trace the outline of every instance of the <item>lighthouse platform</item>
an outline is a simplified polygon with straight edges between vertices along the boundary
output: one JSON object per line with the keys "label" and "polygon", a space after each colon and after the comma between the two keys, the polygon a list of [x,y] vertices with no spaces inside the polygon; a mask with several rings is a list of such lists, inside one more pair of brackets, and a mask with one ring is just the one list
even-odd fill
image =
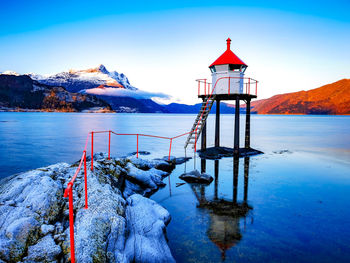
{"label": "lighthouse platform", "polygon": [[[216,100],[235,100],[238,98],[241,100],[247,100],[256,99],[258,95],[250,94],[240,93],[242,94],[237,93],[235,94],[218,94],[214,96],[216,96]],[[210,95],[206,95],[202,94],[197,97],[203,100],[207,99],[211,96]]]}

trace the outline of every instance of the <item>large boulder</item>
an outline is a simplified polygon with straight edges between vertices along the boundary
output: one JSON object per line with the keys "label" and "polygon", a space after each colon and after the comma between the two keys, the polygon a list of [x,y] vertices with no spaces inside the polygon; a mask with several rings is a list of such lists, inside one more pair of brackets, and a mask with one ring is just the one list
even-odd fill
{"label": "large boulder", "polygon": [[[94,174],[89,171],[88,176],[88,198],[89,204],[88,209],[84,209],[85,198],[81,198],[76,202],[77,211],[75,215],[75,254],[77,262],[105,262],[107,257],[109,262],[124,262],[123,255],[124,245],[126,233],[125,232],[125,207],[126,203],[121,194],[120,190],[111,186],[110,182],[113,175],[107,174]],[[70,244],[68,237],[63,245],[66,251],[70,251]],[[84,192],[83,184],[77,184],[76,189],[77,192]],[[66,230],[66,234],[69,238],[69,226]]]}
{"label": "large boulder", "polygon": [[171,162],[169,162],[163,159],[154,159],[150,160],[137,158],[135,156],[127,157],[129,158],[127,159],[132,163],[138,168],[144,170],[148,170],[152,168],[153,168],[167,172],[171,172],[175,167],[175,164]]}
{"label": "large boulder", "polygon": [[175,262],[167,243],[166,234],[166,226],[170,221],[171,217],[168,211],[154,201],[137,194],[134,194],[127,199],[128,205],[126,209],[127,223],[127,229],[129,233],[129,237],[127,240],[125,247],[125,252],[128,262],[152,263],[165,262]]}
{"label": "large boulder", "polygon": [[213,181],[213,177],[205,173],[201,173],[197,170],[193,170],[192,172],[186,173],[180,175],[179,178],[189,183],[208,184],[209,184]]}
{"label": "large boulder", "polygon": [[28,256],[24,258],[24,262],[28,262],[26,261],[33,262],[50,262],[55,261],[61,252],[62,251],[60,246],[56,244],[52,236],[48,235],[40,239],[38,243],[28,248]]}
{"label": "large boulder", "polygon": [[28,247],[36,243],[40,236],[40,229],[41,225],[57,220],[62,210],[64,204],[62,196],[63,190],[62,182],[58,178],[58,174],[64,174],[69,165],[64,163],[58,164],[38,169],[7,178],[1,181],[0,190],[0,259],[7,261],[18,261],[23,258]]}

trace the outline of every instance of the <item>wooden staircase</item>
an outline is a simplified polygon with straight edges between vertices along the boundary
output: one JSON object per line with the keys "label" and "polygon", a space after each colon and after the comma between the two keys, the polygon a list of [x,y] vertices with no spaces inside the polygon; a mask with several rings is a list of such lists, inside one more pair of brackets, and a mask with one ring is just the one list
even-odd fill
{"label": "wooden staircase", "polygon": [[211,109],[215,101],[215,95],[213,95],[203,101],[202,104],[201,108],[196,118],[192,128],[189,134],[184,147],[186,149],[189,144],[193,144],[192,148],[196,148],[194,146],[195,145],[203,129]]}

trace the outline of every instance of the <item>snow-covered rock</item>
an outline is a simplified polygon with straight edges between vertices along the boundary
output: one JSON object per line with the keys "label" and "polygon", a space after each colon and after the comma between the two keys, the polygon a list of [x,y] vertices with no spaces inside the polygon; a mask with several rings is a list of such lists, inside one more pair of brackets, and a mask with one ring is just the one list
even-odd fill
{"label": "snow-covered rock", "polygon": [[150,160],[137,158],[135,155],[128,157],[128,160],[132,163],[138,168],[143,170],[147,170],[153,168],[168,172],[172,171],[175,167],[174,163],[169,162],[164,160],[165,159],[154,159]]}
{"label": "snow-covered rock", "polygon": [[61,163],[55,165],[9,177],[1,181],[0,190],[0,215],[0,259],[8,261],[17,261],[22,258],[28,246],[35,243],[39,239],[40,228],[42,224],[57,220],[64,204],[62,196],[62,183],[57,179],[57,175],[64,172],[70,165]]}
{"label": "snow-covered rock", "polygon": [[150,169],[145,171],[141,169],[138,169],[134,164],[130,163],[128,163],[126,167],[128,171],[127,178],[131,181],[138,182],[136,183],[146,188],[155,189],[156,187],[164,185],[162,178],[169,174],[168,173],[161,170],[160,170],[153,168]]}
{"label": "snow-covered rock", "polygon": [[[103,262],[106,257],[106,251],[110,252],[108,255],[110,262],[118,262],[116,259],[122,258],[123,246],[126,237],[125,228],[125,202],[119,189],[111,186],[109,177],[114,176],[109,174],[89,174],[88,185],[89,205],[88,209],[84,209],[84,199],[79,199],[77,206],[80,207],[75,216],[75,249],[77,262]],[[75,190],[83,192],[83,184]],[[69,240],[67,239],[64,245],[69,249]],[[67,235],[69,237],[69,228],[66,229]]]}
{"label": "snow-covered rock", "polygon": [[157,190],[161,187],[166,186],[163,182],[164,178],[169,175],[169,173],[155,168],[153,166],[160,167],[156,165],[159,164],[159,160],[151,160],[153,161],[145,160],[135,159],[130,162],[128,162],[125,168],[127,169],[125,185],[123,193],[125,197],[127,197],[135,193],[141,194],[145,196],[148,196]]}
{"label": "snow-covered rock", "polygon": [[41,228],[40,228],[42,235],[47,235],[49,233],[53,233],[55,229],[55,226],[54,225],[50,225],[45,224],[41,225]]}
{"label": "snow-covered rock", "polygon": [[[78,262],[172,262],[173,259],[166,240],[165,229],[170,220],[170,216],[167,211],[155,202],[136,194],[148,195],[163,185],[162,179],[170,173],[156,168],[164,164],[164,160],[147,160],[124,158],[112,158],[108,160],[106,154],[98,153],[94,155],[94,171],[87,170],[88,198],[88,209],[84,209],[85,203],[84,181],[83,170],[79,173],[73,186],[75,255]],[[76,163],[72,165],[61,163],[6,178],[0,182],[0,261],[11,262],[68,262],[70,255],[70,235],[68,202],[63,197],[64,190],[76,171],[77,167]],[[139,169],[137,165],[143,164],[147,169]],[[86,165],[90,167],[90,157]]]}
{"label": "snow-covered rock", "polygon": [[28,247],[28,254],[29,255],[24,258],[24,262],[49,262],[56,261],[56,260],[61,252],[62,251],[60,246],[56,244],[54,240],[51,235],[48,235],[39,240],[37,244]]}
{"label": "snow-covered rock", "polygon": [[[167,244],[167,240],[164,234],[166,231],[166,226],[170,221],[171,217],[168,211],[154,201],[143,197],[137,194],[134,194],[127,199],[128,205],[126,209],[126,214],[128,219],[127,223],[127,227],[129,234],[125,247],[125,252],[128,262],[152,263],[163,262],[169,263],[175,261]],[[145,217],[151,220],[144,220]]]}

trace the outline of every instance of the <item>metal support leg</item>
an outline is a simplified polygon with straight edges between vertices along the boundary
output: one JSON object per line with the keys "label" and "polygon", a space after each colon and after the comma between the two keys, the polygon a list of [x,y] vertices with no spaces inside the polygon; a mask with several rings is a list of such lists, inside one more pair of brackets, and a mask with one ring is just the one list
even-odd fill
{"label": "metal support leg", "polygon": [[215,128],[215,147],[219,147],[220,145],[220,100],[216,100],[216,120],[215,125],[216,123]]}
{"label": "metal support leg", "polygon": [[235,106],[235,119],[234,136],[234,155],[239,155],[239,133],[240,129],[239,124],[240,110],[239,97],[236,97]]}
{"label": "metal support leg", "polygon": [[245,148],[250,148],[250,101],[252,100],[248,99],[247,101],[246,108],[246,121],[245,138]]}

